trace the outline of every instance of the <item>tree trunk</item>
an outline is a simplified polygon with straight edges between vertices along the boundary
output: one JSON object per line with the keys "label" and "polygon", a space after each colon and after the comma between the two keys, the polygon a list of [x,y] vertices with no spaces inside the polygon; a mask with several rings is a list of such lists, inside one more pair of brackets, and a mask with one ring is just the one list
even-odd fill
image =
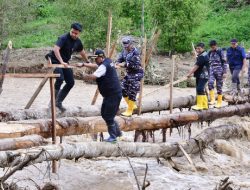
{"label": "tree trunk", "polygon": [[27,136],[16,138],[12,138],[0,139],[0,151],[11,150],[22,149],[31,148],[29,147],[39,146],[47,144],[43,138],[44,137],[42,137],[38,135],[30,135],[32,136]]}
{"label": "tree trunk", "polygon": [[[250,103],[245,104],[228,106],[227,107],[208,109],[210,110],[196,111],[189,111],[178,113],[171,114],[167,115],[150,115],[134,116],[130,118],[117,116],[116,119],[120,125],[121,130],[125,131],[142,130],[155,130],[167,128],[174,128],[195,122],[210,121],[225,117],[231,117],[235,115],[241,116],[246,115],[250,112]],[[99,117],[88,117],[84,118],[80,117],[69,117],[57,119],[56,132],[58,136],[78,135],[83,134],[89,133],[106,132],[107,130],[106,124],[102,118],[98,116]],[[46,138],[51,137],[51,131],[52,125],[51,120],[45,120],[34,120],[18,121],[6,123],[0,123],[0,138],[13,138],[22,136],[26,135],[37,134],[42,136]]]}
{"label": "tree trunk", "polygon": [[[46,109],[18,109],[16,110],[13,109],[9,110],[0,110],[0,122],[14,121],[23,120],[34,119],[38,119],[51,118],[50,112]],[[83,117],[100,116],[100,106],[85,106],[84,108],[78,107],[72,107],[67,109],[67,111],[62,114],[58,113],[57,118],[60,117]],[[169,101],[166,99],[162,98],[162,99],[150,101],[145,100],[142,104],[142,113],[152,112],[157,111],[168,110],[169,108]],[[177,98],[173,99],[173,104],[174,108],[187,108],[195,104],[195,97],[191,95],[190,96],[182,97]],[[125,111],[125,107],[120,107],[120,112],[121,112]]]}
{"label": "tree trunk", "polygon": [[[67,144],[53,145],[43,146],[26,150],[8,151],[4,151],[0,152],[0,167],[7,167],[10,165],[14,166],[19,164],[23,160],[28,157],[32,159],[32,157],[39,155],[40,156],[31,163],[37,163],[50,160],[69,159],[84,157],[84,158],[107,157],[120,157],[125,154],[129,157],[157,157],[166,159],[170,157],[183,156],[183,152],[179,148],[179,143],[161,143],[157,144],[145,143],[140,143],[120,142],[116,144],[107,143],[101,142],[82,142],[78,143],[71,143]],[[213,143],[215,139],[223,139],[238,138],[247,137],[247,133],[250,129],[249,125],[246,127],[238,125],[224,125],[219,127],[208,128],[204,130],[197,136],[181,144],[186,153],[190,154],[194,154],[205,148]],[[43,153],[40,152],[44,149]]]}

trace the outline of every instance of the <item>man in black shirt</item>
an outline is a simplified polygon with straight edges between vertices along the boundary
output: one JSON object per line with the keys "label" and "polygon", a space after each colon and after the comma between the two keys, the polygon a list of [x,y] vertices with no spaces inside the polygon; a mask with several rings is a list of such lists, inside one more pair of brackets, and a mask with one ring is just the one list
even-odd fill
{"label": "man in black shirt", "polygon": [[84,80],[95,80],[97,83],[100,93],[103,97],[103,101],[101,109],[101,115],[102,117],[105,121],[108,127],[108,132],[110,136],[109,138],[104,141],[109,142],[116,142],[116,138],[122,136],[122,134],[119,128],[118,124],[114,119],[119,109],[120,102],[122,98],[122,89],[120,85],[120,83],[116,70],[114,66],[111,66],[112,60],[108,58],[105,58],[104,52],[101,50],[96,50],[95,55],[96,56],[95,61],[98,64],[86,63],[77,65],[80,66],[78,67],[84,66],[97,69],[94,73],[89,75],[85,74],[83,77]]}
{"label": "man in black shirt", "polygon": [[208,101],[207,97],[205,93],[205,86],[208,81],[209,77],[209,58],[207,53],[205,50],[205,44],[203,43],[198,43],[196,47],[196,50],[198,54],[197,59],[197,60],[194,66],[187,76],[187,77],[191,77],[194,73],[194,77],[196,78],[196,91],[197,95],[196,100],[197,98],[197,102],[195,106],[192,106],[192,109],[197,110],[209,109],[208,108]]}
{"label": "man in black shirt", "polygon": [[[70,32],[63,35],[59,37],[52,51],[49,56],[50,56],[53,65],[54,64],[60,64],[64,65],[65,68],[57,68],[55,69],[55,73],[60,74],[60,77],[56,79],[55,86],[56,102],[56,106],[63,112],[66,110],[62,105],[63,100],[65,99],[71,89],[74,85],[75,81],[74,83],[73,70],[70,68],[68,68],[69,61],[73,52],[79,52],[83,59],[87,62],[88,62],[88,60],[81,41],[79,38],[80,34],[82,30],[82,25],[78,23],[72,23]],[[61,86],[63,83],[63,81],[67,82],[61,90]]]}

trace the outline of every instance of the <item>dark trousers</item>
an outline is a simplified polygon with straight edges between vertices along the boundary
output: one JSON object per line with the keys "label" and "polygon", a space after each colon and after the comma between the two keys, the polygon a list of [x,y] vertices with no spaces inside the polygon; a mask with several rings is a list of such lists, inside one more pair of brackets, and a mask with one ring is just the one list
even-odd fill
{"label": "dark trousers", "polygon": [[115,121],[114,120],[115,117],[119,109],[120,103],[122,98],[122,94],[120,93],[112,96],[106,97],[104,97],[102,104],[101,111],[101,115],[102,117],[105,121],[108,126],[111,125],[113,125]]}
{"label": "dark trousers", "polygon": [[74,85],[75,83],[73,74],[73,70],[70,68],[56,68],[54,72],[54,73],[59,74],[60,74],[60,77],[58,78],[56,78],[55,86],[55,90],[59,91],[61,87],[61,86],[63,83],[64,80],[66,84],[64,86],[62,90],[65,94],[68,94],[71,89]]}
{"label": "dark trousers", "polygon": [[240,82],[239,76],[241,69],[238,69],[230,68],[230,70],[232,77],[232,83],[237,83],[239,86]]}
{"label": "dark trousers", "polygon": [[198,78],[196,78],[196,91],[197,95],[205,95],[205,86],[208,81],[208,79]]}
{"label": "dark trousers", "polygon": [[104,97],[101,109],[101,115],[103,119],[104,119],[106,123],[108,128],[108,132],[110,136],[110,138],[115,139],[120,136],[121,136],[122,133],[121,132],[118,124],[114,119],[119,109],[119,107],[122,97],[122,93],[120,93],[112,96],[106,97]]}

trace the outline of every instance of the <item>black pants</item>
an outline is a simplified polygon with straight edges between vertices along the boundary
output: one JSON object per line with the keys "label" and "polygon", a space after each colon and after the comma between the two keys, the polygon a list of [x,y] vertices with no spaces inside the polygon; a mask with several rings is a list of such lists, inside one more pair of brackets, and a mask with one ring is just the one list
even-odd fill
{"label": "black pants", "polygon": [[205,95],[205,86],[208,81],[208,79],[198,78],[196,78],[196,91],[197,95]]}
{"label": "black pants", "polygon": [[102,117],[105,121],[108,126],[113,125],[115,123],[114,119],[119,109],[120,103],[122,98],[122,94],[120,93],[112,96],[106,97],[104,97],[102,104],[101,111],[101,115]]}
{"label": "black pants", "polygon": [[63,83],[64,80],[66,84],[64,86],[62,90],[66,94],[68,94],[71,89],[74,85],[75,83],[73,74],[73,70],[70,68],[56,68],[54,72],[54,73],[59,74],[60,74],[60,77],[58,78],[56,78],[55,86],[55,90],[59,91],[61,87],[61,86]]}

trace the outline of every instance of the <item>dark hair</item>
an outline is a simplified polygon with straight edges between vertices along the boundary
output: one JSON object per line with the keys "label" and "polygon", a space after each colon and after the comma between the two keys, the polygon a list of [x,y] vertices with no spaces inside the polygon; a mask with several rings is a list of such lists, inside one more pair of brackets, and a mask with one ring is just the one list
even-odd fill
{"label": "dark hair", "polygon": [[205,48],[205,44],[202,42],[201,42],[197,44],[196,47],[197,48],[198,47]]}
{"label": "dark hair", "polygon": [[79,23],[74,23],[71,25],[71,29],[72,28],[81,32],[82,30],[82,25]]}
{"label": "dark hair", "polygon": [[217,44],[216,40],[211,40],[209,44],[211,46],[216,46]]}

